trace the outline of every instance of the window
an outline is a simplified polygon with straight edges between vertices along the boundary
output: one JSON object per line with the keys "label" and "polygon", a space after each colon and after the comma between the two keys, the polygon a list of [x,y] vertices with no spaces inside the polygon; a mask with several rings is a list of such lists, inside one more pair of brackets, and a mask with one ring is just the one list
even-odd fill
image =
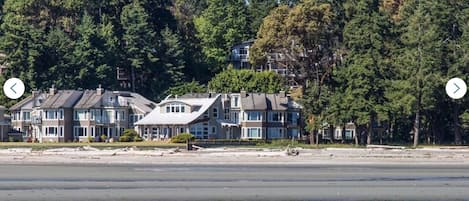
{"label": "window", "polygon": [[203,118],[208,118],[209,116],[209,112],[210,111],[206,110],[203,115]]}
{"label": "window", "polygon": [[208,124],[204,124],[198,123],[200,124],[196,124],[190,127],[190,133],[194,135],[196,139],[208,139]]}
{"label": "window", "polygon": [[90,133],[91,137],[95,137],[95,127],[90,127]]}
{"label": "window", "polygon": [[44,127],[44,132],[45,136],[49,137],[53,137],[57,136],[57,127]]}
{"label": "window", "polygon": [[282,138],[283,136],[283,128],[268,128],[267,137],[271,139]]}
{"label": "window", "polygon": [[185,131],[185,130],[182,126],[180,129],[180,133],[184,133]]}
{"label": "window", "polygon": [[77,137],[82,137],[87,136],[87,131],[86,127],[75,126],[74,129],[74,136]]}
{"label": "window", "polygon": [[22,115],[22,120],[29,121],[31,120],[31,113],[29,112],[23,112]]}
{"label": "window", "polygon": [[214,107],[213,110],[213,116],[214,118],[218,118],[218,108]]}
{"label": "window", "polygon": [[63,137],[64,133],[64,128],[65,127],[61,126],[59,128],[59,133],[60,137]]}
{"label": "window", "polygon": [[299,113],[297,112],[289,112],[287,118],[288,123],[295,124],[297,124],[299,116]]}
{"label": "window", "polygon": [[259,121],[261,120],[261,116],[260,112],[247,112],[247,120],[250,121]]}
{"label": "window", "polygon": [[61,121],[62,120],[64,119],[64,110],[62,109],[61,108],[58,112],[58,117]]}
{"label": "window", "polygon": [[83,110],[76,110],[74,113],[74,120],[87,120],[87,111]]}
{"label": "window", "polygon": [[239,113],[237,112],[232,112],[231,114],[231,118],[234,123],[238,123],[239,124],[240,123],[239,118]]}
{"label": "window", "polygon": [[261,138],[261,128],[247,128],[246,131],[247,131],[245,137],[248,138]]}
{"label": "window", "polygon": [[248,55],[247,50],[246,48],[240,48],[239,51],[239,55],[240,59],[247,59],[247,53]]}
{"label": "window", "polygon": [[269,116],[268,117],[270,122],[281,122],[282,120],[282,116],[284,115],[280,112],[269,112]]}
{"label": "window", "polygon": [[44,117],[45,119],[52,120],[57,120],[57,110],[46,110],[44,113],[45,116]]}
{"label": "window", "polygon": [[214,126],[212,126],[212,134],[216,134],[216,127]]}
{"label": "window", "polygon": [[167,104],[166,107],[166,113],[184,113],[185,111],[185,106],[184,104],[174,103],[172,104]]}
{"label": "window", "polygon": [[233,96],[231,103],[231,107],[235,107],[235,108],[239,107],[239,96]]}
{"label": "window", "polygon": [[91,110],[90,113],[90,120],[95,120],[95,116],[97,116],[95,114],[95,110]]}
{"label": "window", "polygon": [[229,108],[225,108],[224,111],[224,119],[226,120],[230,120],[230,109]]}

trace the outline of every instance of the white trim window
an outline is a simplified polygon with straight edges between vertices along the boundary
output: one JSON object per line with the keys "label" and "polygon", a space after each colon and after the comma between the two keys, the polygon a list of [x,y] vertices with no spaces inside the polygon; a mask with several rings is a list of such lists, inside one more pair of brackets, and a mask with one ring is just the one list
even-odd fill
{"label": "white trim window", "polygon": [[239,103],[240,97],[236,95],[237,96],[232,96],[231,105],[231,107],[235,108],[239,108],[240,103],[239,105]]}
{"label": "white trim window", "polygon": [[31,119],[31,112],[29,111],[23,111],[22,113],[22,117],[21,117],[23,121],[30,121]]}
{"label": "white trim window", "polygon": [[85,110],[75,110],[74,113],[74,120],[88,120],[87,116],[88,117],[87,113],[89,113]]}
{"label": "white trim window", "polygon": [[258,127],[248,127],[243,129],[244,133],[244,137],[250,139],[260,139],[262,136],[262,129]]}
{"label": "white trim window", "polygon": [[95,128],[96,127],[93,126],[89,127],[91,137],[95,137]]}
{"label": "white trim window", "polygon": [[165,109],[166,107],[166,113],[185,113],[185,105],[180,103],[168,103],[170,104],[166,104]]}
{"label": "white trim window", "polygon": [[44,119],[49,120],[57,120],[58,118],[57,110],[45,110],[44,113]]}
{"label": "white trim window", "polygon": [[57,137],[58,132],[57,131],[57,127],[43,127],[44,131],[43,129],[44,136],[49,137]]}
{"label": "white trim window", "polygon": [[96,118],[96,110],[92,109],[94,110],[90,110],[90,120],[95,120]]}
{"label": "white trim window", "polygon": [[62,137],[64,136],[64,126],[59,126],[59,136]]}
{"label": "white trim window", "polygon": [[87,127],[78,126],[74,126],[74,136],[77,137],[83,137],[87,136]]}
{"label": "white trim window", "polygon": [[247,121],[260,121],[262,120],[262,116],[261,112],[257,111],[249,111],[248,113],[247,111],[245,117]]}

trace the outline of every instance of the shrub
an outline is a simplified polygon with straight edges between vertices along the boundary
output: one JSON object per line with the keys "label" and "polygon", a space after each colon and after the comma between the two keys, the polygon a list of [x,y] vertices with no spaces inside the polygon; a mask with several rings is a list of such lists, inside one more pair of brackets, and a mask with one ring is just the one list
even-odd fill
{"label": "shrub", "polygon": [[130,140],[129,136],[128,136],[122,135],[124,136],[120,136],[119,139],[120,142],[130,142]]}
{"label": "shrub", "polygon": [[139,136],[138,135],[136,131],[131,129],[126,129],[123,134],[119,139],[120,142],[132,142],[130,141],[139,142],[144,140]]}
{"label": "shrub", "polygon": [[107,138],[107,135],[103,134],[100,136],[101,142],[105,142]]}
{"label": "shrub", "polygon": [[134,140],[135,142],[139,142],[143,141],[143,137],[142,139],[141,137],[137,135],[137,136],[134,137]]}
{"label": "shrub", "polygon": [[90,143],[94,141],[93,137],[89,136],[88,137],[88,142]]}
{"label": "shrub", "polygon": [[196,138],[191,134],[189,133],[181,133],[181,134],[174,136],[171,138],[171,142],[174,143],[184,143],[188,141],[186,140],[192,140]]}

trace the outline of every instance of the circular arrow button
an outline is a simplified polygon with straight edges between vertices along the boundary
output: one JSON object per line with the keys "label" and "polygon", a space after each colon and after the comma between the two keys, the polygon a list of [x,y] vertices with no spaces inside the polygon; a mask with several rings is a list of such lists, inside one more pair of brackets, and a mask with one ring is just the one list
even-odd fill
{"label": "circular arrow button", "polygon": [[446,85],[446,92],[449,97],[453,99],[458,99],[463,98],[467,91],[467,86],[465,82],[462,79],[458,78],[453,78],[449,80]]}
{"label": "circular arrow button", "polygon": [[25,85],[24,84],[20,79],[16,78],[10,78],[4,83],[3,88],[4,93],[8,98],[13,99],[17,99],[21,97],[24,93],[25,89]]}

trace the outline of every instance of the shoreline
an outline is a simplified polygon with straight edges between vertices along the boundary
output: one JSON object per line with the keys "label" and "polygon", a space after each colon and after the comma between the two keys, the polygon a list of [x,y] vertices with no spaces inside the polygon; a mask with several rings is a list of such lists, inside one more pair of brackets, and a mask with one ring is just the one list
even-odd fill
{"label": "shoreline", "polygon": [[197,151],[188,151],[176,149],[139,150],[135,148],[130,148],[106,150],[101,150],[91,147],[81,147],[79,148],[63,148],[34,151],[30,148],[18,148],[0,149],[0,163],[5,164],[92,164],[127,165],[131,164],[136,165],[167,164],[195,165],[212,164],[228,165],[245,164],[266,164],[279,165],[283,164],[314,165],[328,164],[347,165],[372,164],[381,165],[392,164],[396,165],[403,164],[465,165],[469,165],[469,149],[437,149],[433,148],[413,149],[393,149],[371,148],[355,149],[339,148],[313,149],[295,149],[299,155],[291,155],[287,150],[275,149],[245,148],[241,149],[233,148],[216,148],[204,149]]}

